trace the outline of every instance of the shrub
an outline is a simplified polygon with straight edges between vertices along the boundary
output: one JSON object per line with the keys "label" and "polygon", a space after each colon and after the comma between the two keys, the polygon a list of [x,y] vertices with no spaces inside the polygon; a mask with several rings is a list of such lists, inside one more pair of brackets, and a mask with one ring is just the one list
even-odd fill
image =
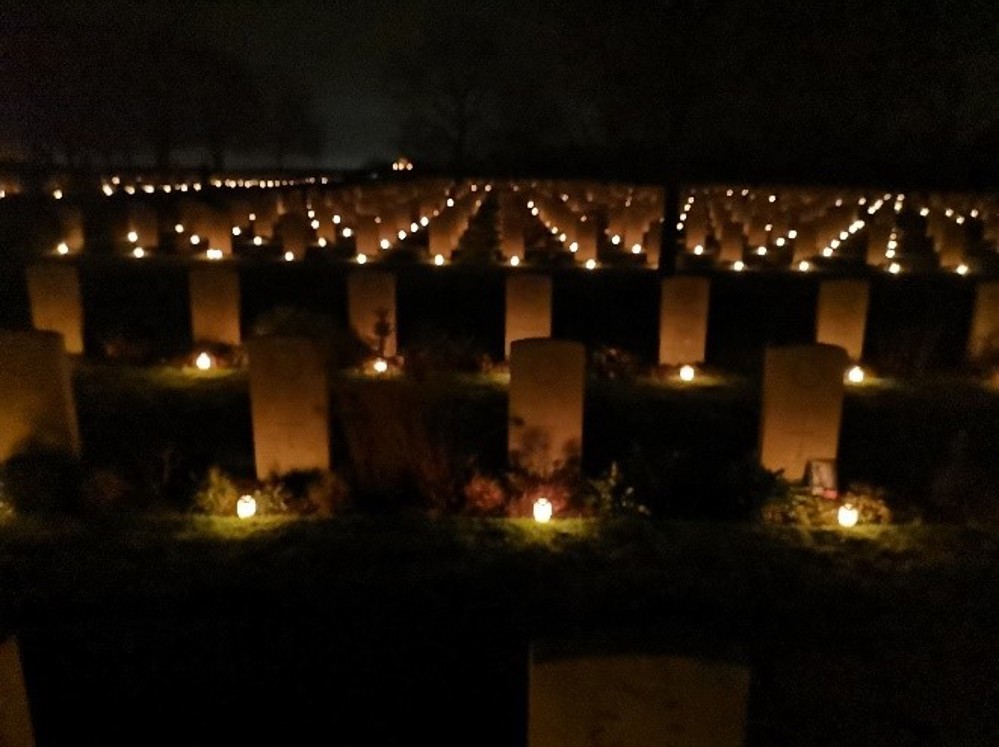
{"label": "shrub", "polygon": [[0,468],[0,480],[3,484],[7,501],[18,514],[72,514],[79,509],[82,474],[78,460],[63,450],[42,446],[31,446],[8,459]]}
{"label": "shrub", "polygon": [[98,468],[87,473],[82,482],[80,494],[80,503],[82,510],[86,513],[102,513],[115,508],[123,508],[135,495],[135,487],[125,478],[113,469],[107,468]]}
{"label": "shrub", "polygon": [[433,374],[446,373],[478,373],[488,366],[490,358],[475,340],[469,337],[458,337],[436,333],[425,333],[406,348],[404,356],[404,369],[407,374],[417,379],[423,379]]}
{"label": "shrub", "polygon": [[331,367],[336,369],[353,367],[361,364],[370,354],[370,349],[351,328],[326,315],[294,307],[277,306],[259,315],[251,326],[253,336],[271,335],[298,336],[321,340],[327,343]]}
{"label": "shrub", "polygon": [[194,509],[201,513],[219,516],[234,516],[236,511],[236,505],[241,493],[235,482],[219,468],[213,466],[209,470],[195,493],[194,502]]}
{"label": "shrub", "polygon": [[838,526],[838,512],[841,505],[850,504],[857,508],[859,512],[858,524],[889,524],[892,520],[892,512],[886,502],[883,491],[869,486],[857,484],[852,486],[837,499],[827,499],[804,490],[789,491],[786,495],[777,496],[765,502],[760,509],[760,518],[764,524],[799,526],[805,528],[825,528]]}
{"label": "shrub", "polygon": [[303,516],[311,515],[323,518],[331,517],[348,505],[350,498],[349,486],[341,477],[329,470],[296,470],[268,482],[260,492],[264,499],[258,498],[258,510],[262,513],[276,513],[285,512]]}
{"label": "shrub", "polygon": [[597,516],[607,517],[633,515],[650,516],[651,510],[635,498],[635,491],[633,487],[626,484],[621,470],[616,462],[613,462],[607,472],[597,478],[585,480],[583,503],[591,513]]}
{"label": "shrub", "polygon": [[498,480],[475,471],[464,487],[462,492],[465,502],[465,511],[475,516],[501,516],[505,514],[507,506],[507,495],[502,483]]}
{"label": "shrub", "polygon": [[592,350],[589,361],[590,370],[595,377],[605,380],[613,380],[633,378],[641,371],[640,361],[631,353],[620,348],[605,346],[601,346]]}

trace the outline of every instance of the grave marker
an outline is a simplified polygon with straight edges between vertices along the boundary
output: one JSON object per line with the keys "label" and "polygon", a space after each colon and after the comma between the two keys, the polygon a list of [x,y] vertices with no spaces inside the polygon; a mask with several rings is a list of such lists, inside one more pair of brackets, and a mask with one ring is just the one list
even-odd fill
{"label": "grave marker", "polygon": [[391,272],[358,270],[351,273],[348,277],[348,303],[349,321],[356,334],[378,354],[387,357],[395,356],[397,348],[396,317],[396,278]]}
{"label": "grave marker", "polygon": [[189,293],[192,341],[238,346],[241,342],[240,321],[240,289],[239,276],[235,267],[199,261],[189,269]]}
{"label": "grave marker", "polygon": [[800,346],[770,347],[765,350],[760,433],[760,458],[762,466],[771,471],[783,470],[784,477],[791,481],[803,480],[808,460],[837,458],[844,390],[843,379],[848,360],[844,349],[838,346],[817,344]]}
{"label": "grave marker", "polygon": [[83,328],[83,309],[78,269],[72,263],[47,261],[28,266],[26,276],[33,326],[36,330],[55,332],[62,335],[66,351],[72,354],[84,353]]}
{"label": "grave marker", "polygon": [[298,470],[328,470],[330,466],[328,355],[324,347],[316,340],[299,337],[261,336],[248,341],[249,379],[256,474],[260,480]]}
{"label": "grave marker", "polygon": [[511,346],[510,365],[508,453],[511,465],[533,474],[546,476],[562,468],[577,469],[582,455],[583,435],[583,410],[585,379],[585,347],[580,343],[547,339],[526,339],[513,342]]}
{"label": "grave marker", "polygon": [[552,295],[552,280],[549,276],[520,274],[515,272],[508,275],[506,279],[505,336],[505,355],[509,359],[512,341],[533,338],[546,338],[551,336]]}
{"label": "grave marker", "polygon": [[677,365],[704,362],[705,354],[710,294],[710,278],[693,276],[678,276],[664,279],[661,283],[659,361],[660,365]]}
{"label": "grave marker", "polygon": [[869,300],[869,284],[867,280],[851,279],[826,280],[820,284],[816,317],[816,339],[817,343],[836,345],[845,349],[849,358],[854,361],[861,361]]}
{"label": "grave marker", "polygon": [[27,447],[34,446],[61,450],[73,455],[80,454],[80,441],[73,393],[69,360],[66,356],[62,336],[53,332],[29,332],[0,330],[0,464]]}

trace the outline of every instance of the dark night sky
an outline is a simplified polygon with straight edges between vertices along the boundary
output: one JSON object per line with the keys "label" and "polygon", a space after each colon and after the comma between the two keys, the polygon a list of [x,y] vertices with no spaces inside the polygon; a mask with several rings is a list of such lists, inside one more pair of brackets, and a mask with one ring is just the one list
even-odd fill
{"label": "dark night sky", "polygon": [[[221,50],[248,65],[261,80],[277,86],[292,78],[314,91],[316,112],[325,123],[326,145],[317,165],[341,169],[397,155],[407,110],[398,93],[398,70],[414,69],[419,49],[436,49],[426,73],[432,81],[435,71],[462,57],[455,44],[483,50],[484,66],[505,87],[483,111],[499,113],[515,122],[522,140],[530,140],[547,125],[580,141],[616,135],[632,124],[623,116],[610,124],[595,111],[589,100],[634,85],[665,70],[662,27],[655,20],[670,3],[612,4],[588,0],[540,2],[443,2],[439,0],[353,0],[323,3],[312,0],[145,2],[113,0],[65,3],[6,2],[0,12],[15,21],[41,17],[65,29],[110,29],[112,34],[140,35],[169,22],[192,42]],[[728,149],[810,148],[812,156],[828,144],[834,152],[876,155],[917,148],[930,152],[942,142],[960,141],[962,158],[968,160],[996,139],[999,104],[999,5],[992,0],[935,0],[913,4],[870,1],[737,3],[706,3],[708,23],[687,51],[710,66],[737,50],[720,77],[697,85],[706,89],[685,125],[694,148],[709,155],[716,141]],[[587,72],[616,59],[618,66],[597,82]],[[655,109],[656,93],[646,103],[620,98],[639,113]]]}

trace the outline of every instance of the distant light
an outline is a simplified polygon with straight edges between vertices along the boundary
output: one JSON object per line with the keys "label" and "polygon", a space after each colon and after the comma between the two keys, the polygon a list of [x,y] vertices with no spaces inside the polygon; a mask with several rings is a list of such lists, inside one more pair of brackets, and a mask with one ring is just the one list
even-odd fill
{"label": "distant light", "polygon": [[796,238],[798,234],[797,230],[793,229],[789,231],[788,232],[787,237],[792,240]]}
{"label": "distant light", "polygon": [[541,523],[547,523],[551,520],[553,512],[553,507],[551,503],[547,498],[541,497],[536,500],[533,505],[533,516],[536,522]]}
{"label": "distant light", "polygon": [[539,208],[535,207],[530,209],[532,210],[530,211],[533,216],[538,216],[539,214]]}
{"label": "distant light", "polygon": [[734,190],[730,189],[728,189],[725,194],[729,197],[732,197],[734,193]]}
{"label": "distant light", "polygon": [[248,214],[248,220],[252,222],[256,220],[256,215],[252,212]]}
{"label": "distant light", "polygon": [[569,249],[571,253],[575,253],[578,251],[579,247],[578,242],[574,241],[569,244]]}
{"label": "distant light", "polygon": [[437,266],[443,266],[445,262],[445,258],[443,254],[436,254],[434,258],[434,264]]}
{"label": "distant light", "polygon": [[589,259],[585,262],[584,266],[587,270],[591,270],[595,269],[597,264],[594,259]]}
{"label": "distant light", "polygon": [[[315,212],[312,208],[307,211],[307,216],[310,220],[315,218]],[[318,228],[318,225],[313,227]]]}
{"label": "distant light", "polygon": [[420,225],[424,227],[428,226],[429,222],[429,218],[425,217],[421,217],[419,221]]}
{"label": "distant light", "polygon": [[740,272],[744,270],[745,266],[744,262],[742,260],[738,260],[733,263],[732,268],[735,271]]}
{"label": "distant light", "polygon": [[839,239],[833,239],[833,240],[829,242],[829,246],[833,249],[835,249],[839,247],[841,243]]}
{"label": "distant light", "polygon": [[63,197],[63,191],[60,189],[55,189],[52,194],[53,198],[57,200],[61,200]]}
{"label": "distant light", "polygon": [[143,258],[145,255],[144,249],[141,247],[135,247],[132,251],[132,256],[136,258]]}
{"label": "distant light", "polygon": [[969,270],[968,266],[962,263],[957,266],[955,270],[956,273],[963,276],[967,274]]}
{"label": "distant light", "polygon": [[410,232],[412,233],[416,233],[419,229],[420,225],[416,222],[412,222],[410,225]]}
{"label": "distant light", "polygon": [[372,367],[375,372],[380,374],[388,371],[388,364],[386,360],[382,358],[378,358],[373,362]]}
{"label": "distant light", "polygon": [[407,237],[407,232],[403,230],[399,230],[397,234],[398,239],[401,241],[406,239]]}
{"label": "distant light", "polygon": [[391,242],[387,239],[382,239],[379,244],[380,248],[383,250],[388,250],[391,246]]}
{"label": "distant light", "polygon": [[284,253],[284,260],[288,262],[294,261],[295,257],[294,252],[289,250]]}
{"label": "distant light", "polygon": [[337,225],[341,223],[341,216],[338,214],[334,214],[332,218],[332,220],[333,224],[337,224]]}
{"label": "distant light", "polygon": [[206,371],[211,369],[213,364],[212,357],[206,352],[202,352],[195,358],[195,364],[196,368],[202,371]]}
{"label": "distant light", "polygon": [[192,245],[196,245],[200,244],[201,240],[200,236],[197,234],[192,234],[190,237],[190,242]]}
{"label": "distant light", "polygon": [[771,232],[773,228],[773,224],[771,223],[767,223],[764,227],[765,232]]}
{"label": "distant light", "polygon": [[176,233],[180,234],[184,232],[184,228],[183,224],[179,223],[175,224],[174,229]]}
{"label": "distant light", "polygon": [[885,255],[886,259],[891,259],[895,257],[896,253],[895,249],[890,248],[886,250]]}
{"label": "distant light", "polygon": [[920,214],[923,218],[924,217],[928,216],[930,211],[928,207],[924,207],[920,210]]}
{"label": "distant light", "polygon": [[841,241],[844,241],[848,239],[850,235],[848,231],[841,231],[838,237]]}
{"label": "distant light", "polygon": [[453,198],[449,197],[446,201],[446,206],[449,207],[453,207],[455,203],[454,202]]}
{"label": "distant light", "polygon": [[252,241],[252,243],[256,246],[262,246],[263,242],[263,238],[260,236],[255,236]]}
{"label": "distant light", "polygon": [[979,211],[976,209],[972,209],[969,214],[971,218],[977,218],[979,215]]}
{"label": "distant light", "polygon": [[611,238],[611,243],[614,245],[619,245],[621,242],[621,236],[617,234],[614,234]]}
{"label": "distant light", "polygon": [[897,274],[901,271],[901,267],[897,262],[892,262],[888,268],[889,273],[893,274]]}
{"label": "distant light", "polygon": [[642,251],[642,245],[637,243],[631,246],[631,253],[634,255],[639,255]]}
{"label": "distant light", "polygon": [[70,252],[68,245],[64,242],[60,242],[56,248],[56,252],[60,255],[66,255]]}
{"label": "distant light", "polygon": [[843,201],[840,197],[835,200],[835,206],[837,207],[841,207],[843,203]]}
{"label": "distant light", "polygon": [[686,382],[690,382],[694,380],[695,376],[695,371],[694,367],[688,364],[681,367],[679,371],[679,377],[682,381]]}
{"label": "distant light", "polygon": [[526,205],[528,209],[534,208],[535,204],[533,200],[529,200]]}
{"label": "distant light", "polygon": [[798,263],[798,271],[806,272],[810,270],[810,262],[803,260]]}
{"label": "distant light", "polygon": [[152,185],[144,185],[142,190],[148,194],[151,194],[155,191],[155,187]]}
{"label": "distant light", "polygon": [[693,254],[699,256],[703,254],[704,250],[704,249],[703,245],[699,244],[697,244],[693,249]]}
{"label": "distant light", "polygon": [[685,225],[681,222],[677,222],[676,227],[677,231],[682,231]]}
{"label": "distant light", "polygon": [[342,236],[346,238],[350,238],[353,234],[352,228],[346,227],[342,229]]}
{"label": "distant light", "polygon": [[126,237],[130,243],[136,243],[138,239],[138,235],[136,231],[132,230],[133,231],[129,231]]}
{"label": "distant light", "polygon": [[102,190],[106,196],[110,196],[114,193],[114,189],[109,185],[105,184],[104,186],[103,184]]}
{"label": "distant light", "polygon": [[847,378],[850,383],[857,384],[863,383],[865,377],[865,373],[862,367],[857,364],[849,369],[847,374]]}
{"label": "distant light", "polygon": [[822,255],[828,258],[833,256],[834,251],[832,247],[828,246],[822,249]]}
{"label": "distant light", "polygon": [[757,247],[756,252],[757,256],[766,256],[767,252],[767,247],[762,245]]}
{"label": "distant light", "polygon": [[357,253],[356,260],[357,264],[364,265],[367,261],[367,256],[362,253]]}
{"label": "distant light", "polygon": [[515,267],[519,265],[520,263],[520,257],[515,255],[510,258],[509,263],[511,266]]}
{"label": "distant light", "polygon": [[965,219],[963,216],[959,215],[955,218],[955,222],[959,225],[963,225],[964,221],[965,223]]}
{"label": "distant light", "polygon": [[320,227],[320,221],[316,219],[313,219],[310,224],[311,228],[314,230],[318,230]]}
{"label": "distant light", "polygon": [[241,228],[235,225],[232,229],[232,235],[237,237],[241,235]]}
{"label": "distant light", "polygon": [[785,245],[786,241],[783,237],[778,237],[775,241],[776,246],[778,247],[782,247]]}
{"label": "distant light", "polygon": [[328,242],[327,241],[324,237],[320,237],[317,242],[317,243],[320,248],[324,248],[326,247]]}
{"label": "distant light", "polygon": [[207,259],[212,260],[221,260],[223,257],[223,253],[221,249],[215,248],[210,248],[206,250],[206,255]]}
{"label": "distant light", "polygon": [[567,239],[567,234],[563,232],[559,234],[558,238],[560,242],[564,243]]}
{"label": "distant light", "polygon": [[741,191],[741,195],[744,197],[748,195],[749,194],[749,190],[748,189],[744,189]]}
{"label": "distant light", "polygon": [[243,495],[238,500],[236,504],[236,512],[239,519],[247,519],[253,517],[257,511],[257,503],[254,497],[250,495]]}
{"label": "distant light", "polygon": [[954,214],[954,210],[948,207],[945,211],[945,216],[948,217],[952,217]]}

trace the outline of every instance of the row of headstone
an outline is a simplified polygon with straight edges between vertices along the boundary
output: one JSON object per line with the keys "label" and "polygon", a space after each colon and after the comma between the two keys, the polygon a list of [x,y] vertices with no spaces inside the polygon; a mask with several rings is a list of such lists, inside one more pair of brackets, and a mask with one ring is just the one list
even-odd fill
{"label": "row of headstone", "polygon": [[[324,343],[312,339],[265,336],[252,339],[247,344],[250,367],[250,397],[256,470],[260,479],[297,470],[330,469],[329,350]],[[582,343],[546,338],[527,338],[511,343],[508,446],[510,464],[541,476],[579,467],[583,448],[583,412],[586,358]],[[836,459],[843,399],[843,378],[849,357],[841,346],[821,344],[767,349],[765,357],[760,430],[760,459],[765,468],[782,471],[789,479],[800,480],[809,461]],[[61,336],[55,333],[6,331],[0,336],[0,463],[28,449],[56,450],[78,456],[81,451],[69,362]]]}
{"label": "row of headstone", "polygon": [[[707,277],[689,275],[666,278],[661,282],[659,364],[672,366],[705,361],[710,283]],[[189,270],[189,285],[192,337],[196,343],[240,344],[240,280],[233,266],[205,262],[196,264]],[[83,354],[83,309],[78,271],[73,263],[43,262],[28,267],[27,280],[34,328],[61,333],[68,353]],[[350,323],[362,340],[385,357],[397,354],[395,276],[388,271],[360,269],[348,275],[348,307]],[[833,279],[820,282],[816,313],[816,342],[842,346],[852,361],[861,360],[869,301],[869,282],[862,279]],[[511,343],[519,338],[551,336],[552,282],[548,275],[511,273],[506,280],[505,353],[509,355]],[[968,360],[978,361],[999,350],[999,282],[978,283],[968,343]]]}

